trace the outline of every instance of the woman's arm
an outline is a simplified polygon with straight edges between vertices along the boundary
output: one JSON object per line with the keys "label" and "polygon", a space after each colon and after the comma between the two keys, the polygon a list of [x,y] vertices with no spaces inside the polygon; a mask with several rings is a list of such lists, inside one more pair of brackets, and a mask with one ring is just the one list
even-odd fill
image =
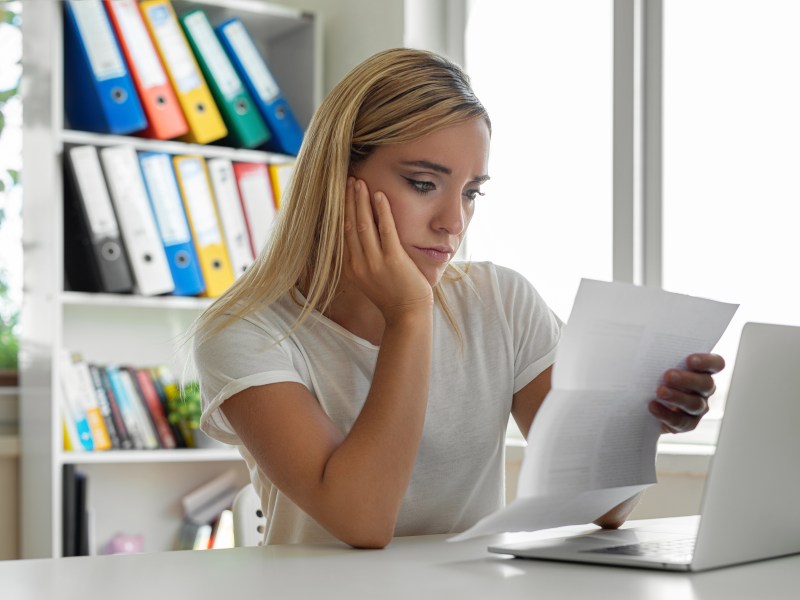
{"label": "woman's arm", "polygon": [[347,191],[345,233],[347,254],[344,267],[346,280],[357,287],[382,311],[385,325],[371,387],[362,410],[348,434],[341,433],[305,387],[296,383],[281,383],[250,388],[229,398],[222,406],[225,416],[268,478],[297,505],[338,538],[354,546],[375,548],[385,546],[392,539],[398,514],[411,477],[422,433],[427,402],[431,363],[433,293],[429,283],[400,246],[387,198],[376,193],[374,214],[366,184],[349,181]]}

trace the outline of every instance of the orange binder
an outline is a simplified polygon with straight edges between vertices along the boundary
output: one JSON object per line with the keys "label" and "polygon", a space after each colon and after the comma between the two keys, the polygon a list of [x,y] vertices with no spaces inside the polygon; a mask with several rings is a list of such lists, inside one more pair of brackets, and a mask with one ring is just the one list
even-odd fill
{"label": "orange binder", "polygon": [[138,5],[145,23],[161,59],[189,127],[188,133],[180,138],[184,141],[199,144],[205,144],[225,138],[228,132],[211,92],[182,30],[169,0],[144,0]]}
{"label": "orange binder", "polygon": [[145,25],[136,0],[104,0],[105,7],[130,71],[148,121],[148,127],[140,134],[146,137],[167,140],[186,134],[188,130],[187,122]]}

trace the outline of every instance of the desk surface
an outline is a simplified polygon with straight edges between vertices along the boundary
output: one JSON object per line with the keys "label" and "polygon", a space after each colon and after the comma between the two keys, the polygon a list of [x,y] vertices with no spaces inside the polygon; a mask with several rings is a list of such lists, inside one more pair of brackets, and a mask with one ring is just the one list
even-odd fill
{"label": "desk surface", "polygon": [[[800,587],[800,555],[694,574],[525,560],[490,554],[486,549],[488,543],[520,540],[519,535],[485,537],[458,543],[445,542],[447,536],[426,536],[396,539],[383,551],[356,550],[334,544],[262,547],[117,556],[84,557],[0,562],[0,597],[11,600],[89,600],[100,599],[131,600],[175,598],[239,600],[253,597],[335,599],[411,599],[578,598],[612,597],[616,599],[656,600],[757,599],[797,598]],[[533,535],[540,537],[553,536],[553,530]],[[564,528],[572,532],[586,528]]]}

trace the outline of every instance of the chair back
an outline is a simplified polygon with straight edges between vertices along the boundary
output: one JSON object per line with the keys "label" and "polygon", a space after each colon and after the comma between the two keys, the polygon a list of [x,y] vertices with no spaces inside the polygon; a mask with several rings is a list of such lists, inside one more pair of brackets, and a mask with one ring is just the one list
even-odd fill
{"label": "chair back", "polygon": [[262,545],[266,528],[266,518],[262,510],[261,501],[252,484],[247,484],[236,495],[232,505],[233,519],[234,545],[237,547]]}

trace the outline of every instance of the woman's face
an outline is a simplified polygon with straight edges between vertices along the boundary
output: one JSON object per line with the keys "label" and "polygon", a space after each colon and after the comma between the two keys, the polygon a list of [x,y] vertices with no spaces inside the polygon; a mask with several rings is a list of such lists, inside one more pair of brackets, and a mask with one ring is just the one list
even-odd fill
{"label": "woman's face", "polygon": [[401,244],[431,285],[437,284],[462,241],[474,212],[474,205],[482,184],[489,179],[487,172],[490,140],[489,128],[482,118],[440,130],[413,141],[379,147],[366,159],[354,168],[352,175],[365,181],[371,194],[381,190],[388,198]]}

